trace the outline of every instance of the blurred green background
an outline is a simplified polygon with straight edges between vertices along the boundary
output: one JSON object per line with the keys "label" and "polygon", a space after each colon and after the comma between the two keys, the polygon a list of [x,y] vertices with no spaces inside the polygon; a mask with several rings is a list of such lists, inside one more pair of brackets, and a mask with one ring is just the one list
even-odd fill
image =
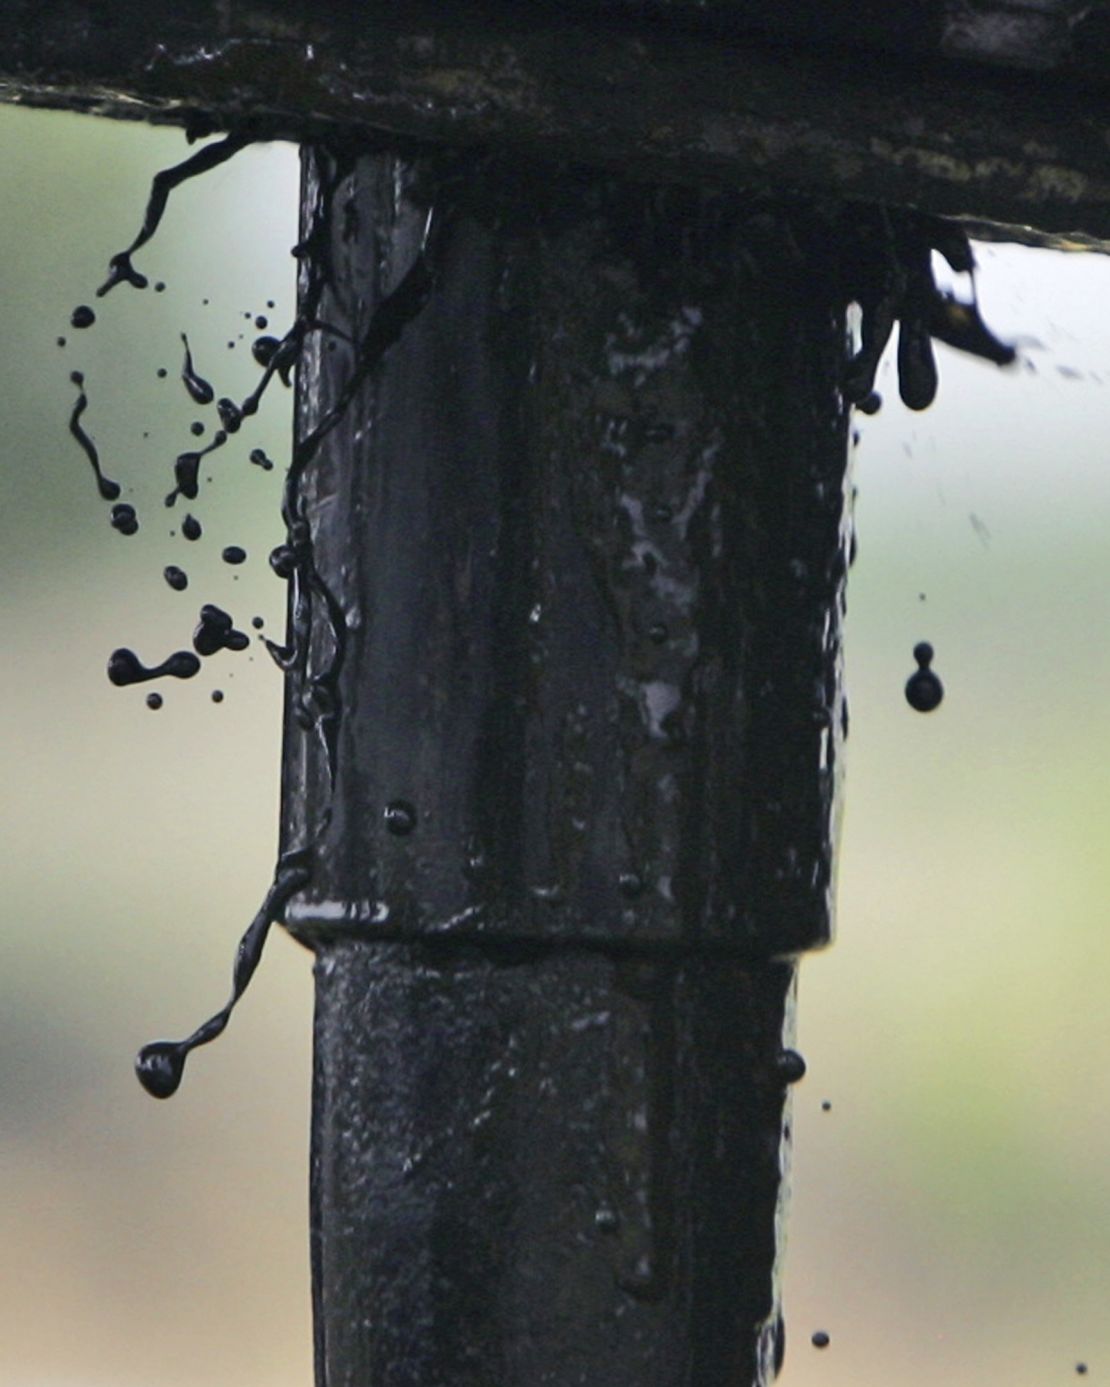
{"label": "blurred green background", "polygon": [[[311,1381],[306,1190],[311,987],[308,956],[279,933],[225,1040],[195,1056],[179,1096],[163,1105],[144,1097],[130,1069],[142,1041],[186,1033],[224,1001],[234,944],[270,881],[276,837],[281,680],[263,650],[217,656],[192,683],[161,685],[166,706],[148,712],[144,687],[112,689],[103,672],[109,650],[127,644],[152,661],[187,643],[201,601],[281,630],[284,593],[265,560],[278,538],[280,476],[249,465],[250,447],[287,458],[291,396],[275,387],[259,422],[206,461],[199,544],[171,535],[185,512],[160,505],[192,419],[214,420],[180,389],[181,329],[217,390],[241,399],[254,379],[247,314],[266,313],[279,334],[292,316],[297,164],[292,146],[259,146],[173,195],[164,227],[136,261],[166,292],[92,297],[108,261],[137,231],[151,173],[188,153],[180,132],[0,108],[2,281],[0,522],[5,660],[0,668],[3,918],[0,934],[0,1383],[13,1387],[305,1387]],[[849,587],[848,678],[851,707],[837,946],[802,965],[799,1042],[811,1069],[795,1095],[795,1175],[786,1264],[787,1387],[1033,1383],[1110,1377],[1110,1007],[1110,640],[1110,261],[983,245],[980,287],[988,323],[1022,340],[1022,363],[1006,372],[942,352],[939,402],[923,416],[902,409],[888,363],[881,414],[863,420],[855,470],[860,553]],[[85,423],[143,523],[135,538],[116,535],[66,423],[75,397],[69,371],[85,370],[90,403]],[[948,696],[934,715],[914,715],[901,696],[917,640],[930,639]],[[169,561],[190,572],[188,592],[172,593],[159,575]],[[83,333],[67,323],[77,302],[94,303],[99,322]],[[219,562],[228,542],[249,550],[239,570]]]}

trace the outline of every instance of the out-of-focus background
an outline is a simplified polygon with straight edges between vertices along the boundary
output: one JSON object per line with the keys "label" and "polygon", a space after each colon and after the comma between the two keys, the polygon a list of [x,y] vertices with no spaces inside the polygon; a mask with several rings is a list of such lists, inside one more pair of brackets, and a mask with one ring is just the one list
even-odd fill
{"label": "out-of-focus background", "polygon": [[[202,601],[281,631],[284,593],[265,560],[278,539],[280,475],[249,464],[251,447],[286,460],[291,397],[276,385],[258,422],[208,459],[199,501],[164,509],[174,455],[214,433],[214,409],[193,406],[180,386],[181,330],[217,391],[241,399],[258,374],[249,357],[258,313],[280,334],[292,317],[297,161],[292,146],[256,147],[173,194],[164,227],[136,261],[165,292],[94,294],[109,258],[137,232],[151,173],[189,153],[180,132],[0,108],[0,402],[0,640],[0,873],[0,1381],[7,1387],[304,1387],[311,1381],[306,1222],[310,959],[279,932],[225,1039],[194,1056],[179,1096],[155,1105],[133,1080],[131,1055],[146,1039],[185,1034],[224,1001],[235,942],[270,881],[275,842],[281,681],[264,651],[219,655],[190,683],[159,683],[165,706],[149,712],[145,686],[116,690],[103,673],[109,651],[128,644],[152,662],[187,644]],[[903,410],[887,364],[882,413],[861,423],[855,467],[859,553],[849,592],[848,675],[851,704],[837,946],[802,966],[799,1041],[811,1068],[795,1094],[795,1179],[786,1264],[787,1387],[1024,1385],[1110,1377],[1110,905],[1110,261],[982,245],[980,287],[987,322],[1021,341],[1022,364],[1006,372],[942,351],[940,399],[922,416]],[[84,370],[90,405],[83,421],[141,517],[137,536],[115,534],[67,423],[76,395],[69,371]],[[912,713],[901,693],[919,639],[931,640],[948,696],[934,715]],[[160,577],[167,562],[186,568],[191,586],[177,594]],[[205,526],[196,544],[178,533],[186,508]],[[92,329],[68,325],[78,302],[96,308]],[[250,555],[238,569],[219,560],[232,542]]]}

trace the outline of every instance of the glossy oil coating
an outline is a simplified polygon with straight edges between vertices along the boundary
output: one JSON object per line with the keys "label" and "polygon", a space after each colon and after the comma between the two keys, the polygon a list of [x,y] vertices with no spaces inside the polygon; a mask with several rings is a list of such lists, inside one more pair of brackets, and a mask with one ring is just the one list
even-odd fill
{"label": "glossy oil coating", "polygon": [[320,950],[317,966],[315,1124],[312,1162],[317,1381],[323,1387],[739,1387],[771,1382],[782,1346],[776,1271],[782,1180],[789,1145],[782,1134],[786,1080],[797,1075],[781,1058],[783,1020],[792,998],[792,964],[750,969],[718,960],[615,960],[596,950],[516,955],[348,941]]}
{"label": "glossy oil coating", "polygon": [[838,387],[846,354],[831,228],[751,199],[639,187],[595,176],[528,178],[476,160],[411,165],[383,156],[344,162],[310,154],[307,232],[317,282],[305,290],[323,327],[306,335],[299,373],[299,439],[287,508],[303,562],[294,577],[283,850],[313,849],[313,881],[289,903],[286,922],[301,936],[488,938],[711,947],[762,961],[825,943],[830,934],[833,797],[842,724],[839,657],[846,556],[845,485],[847,409]]}
{"label": "glossy oil coating", "polygon": [[835,777],[844,721],[838,663],[845,569],[846,343],[837,227],[773,203],[639,187],[568,172],[534,178],[488,160],[447,154],[420,163],[320,149],[307,151],[300,293],[297,437],[284,505],[290,535],[273,564],[291,582],[288,644],[273,650],[288,672],[282,848],[310,864],[310,879],[285,902],[285,923],[318,954],[312,1213],[318,1387],[740,1387],[770,1382],[784,1347],[776,1274],[788,1149],[787,1090],[805,1071],[790,1045],[795,954],[829,938]]}

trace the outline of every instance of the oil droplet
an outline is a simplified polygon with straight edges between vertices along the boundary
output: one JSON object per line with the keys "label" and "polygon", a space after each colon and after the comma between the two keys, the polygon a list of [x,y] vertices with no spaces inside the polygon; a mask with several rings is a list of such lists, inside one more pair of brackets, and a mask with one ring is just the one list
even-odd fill
{"label": "oil droplet", "polygon": [[264,625],[264,618],[260,616],[254,616],[251,620],[252,627],[257,630],[261,630]]}
{"label": "oil droplet", "polygon": [[217,402],[217,409],[222,427],[230,434],[236,433],[242,425],[242,413],[238,405],[228,397],[221,397]]}
{"label": "oil droplet", "polygon": [[217,689],[212,691],[210,696],[213,703],[220,704],[224,699],[224,694],[222,690]]}
{"label": "oil droplet", "polygon": [[870,416],[878,413],[882,405],[882,395],[877,391],[871,390],[863,399],[859,401],[856,407],[863,413]]}
{"label": "oil droplet", "polygon": [[177,1090],[181,1081],[186,1055],[180,1043],[163,1041],[149,1043],[140,1050],[135,1066],[138,1079],[148,1094],[159,1099],[170,1098]]}
{"label": "oil droplet", "polygon": [[286,545],[278,545],[269,556],[269,564],[274,573],[280,578],[287,579],[291,577],[296,569],[296,561],[292,549]]}
{"label": "oil droplet", "polygon": [[200,621],[193,634],[193,646],[198,655],[210,656],[222,649],[241,651],[247,648],[250,642],[246,633],[235,629],[230,615],[214,604],[206,604],[199,610]]}
{"label": "oil droplet", "polygon": [[159,710],[163,705],[163,696],[156,692],[152,692],[146,696],[146,706],[152,710]]}
{"label": "oil droplet", "polygon": [[181,376],[187,392],[196,404],[203,405],[210,404],[216,396],[212,385],[195,371],[192,355],[186,334],[182,332],[181,337],[185,350],[185,355]]}
{"label": "oil droplet", "polygon": [[111,526],[120,533],[126,536],[134,535],[139,530],[139,524],[134,507],[127,503],[118,503],[112,506],[110,520]]}
{"label": "oil droplet", "polygon": [[113,501],[118,499],[121,489],[119,484],[106,477],[102,472],[98,452],[92,440],[80,424],[80,420],[88,405],[88,399],[84,389],[84,375],[78,371],[72,371],[70,378],[72,383],[78,387],[78,398],[72,410],[68,426],[71,434],[78,442],[93,468],[99,493],[104,500]]}
{"label": "oil droplet", "polygon": [[97,320],[94,310],[87,305],[80,305],[73,310],[70,320],[72,326],[77,329],[85,329],[91,326]]}
{"label": "oil droplet", "polygon": [[934,653],[933,648],[929,642],[920,642],[914,647],[913,656],[920,668],[908,679],[905,688],[905,697],[912,708],[921,713],[927,713],[936,709],[942,701],[944,694],[943,686],[939,678],[930,668]]}
{"label": "oil droplet", "polygon": [[311,876],[310,855],[304,852],[291,852],[282,856],[277,865],[273,881],[259,909],[240,941],[233,966],[231,994],[225,1006],[182,1041],[156,1041],[142,1047],[136,1060],[136,1074],[144,1089],[153,1096],[162,1099],[170,1097],[179,1087],[186,1059],[192,1050],[217,1038],[226,1028],[236,1004],[249,984],[258,966],[271,923],[280,913],[291,896],[308,882]]}
{"label": "oil droplet", "polygon": [[162,572],[166,582],[174,591],[184,591],[188,585],[188,576],[182,569],[174,565],[167,565]]}
{"label": "oil droplet", "polygon": [[203,533],[201,525],[191,514],[187,514],[185,517],[181,527],[184,538],[189,541],[195,541],[199,539]]}
{"label": "oil droplet", "polygon": [[156,374],[159,379],[164,379],[167,377],[168,373],[167,369],[163,367],[157,368]]}
{"label": "oil droplet", "polygon": [[383,817],[388,831],[397,836],[405,836],[413,832],[417,823],[417,815],[415,807],[409,802],[399,798],[389,803],[383,812]]}
{"label": "oil droplet", "polygon": [[190,432],[195,436],[201,436],[205,431],[205,424],[201,421],[198,420],[191,423],[190,428]]}
{"label": "oil droplet", "polygon": [[67,343],[67,339],[63,336],[58,336],[56,339],[56,345],[60,348],[65,347]]}
{"label": "oil droplet", "polygon": [[261,331],[268,327],[268,320],[265,315],[257,315],[254,320],[255,328]]}
{"label": "oil droplet", "polygon": [[830,1337],[828,1333],[824,1331],[815,1331],[811,1337],[811,1342],[815,1348],[823,1349],[829,1346],[830,1341]]}
{"label": "oil droplet", "polygon": [[160,665],[146,668],[131,649],[119,648],[110,655],[107,667],[108,679],[116,686],[121,687],[162,677],[173,677],[183,679],[192,678],[200,670],[200,661],[192,652],[179,651],[172,654]]}
{"label": "oil droplet", "polygon": [[804,1058],[796,1051],[792,1049],[783,1049],[779,1054],[776,1061],[776,1067],[780,1081],[787,1085],[791,1085],[798,1082],[806,1075],[806,1064]]}
{"label": "oil droplet", "polygon": [[832,1103],[828,1100],[824,1100],[821,1104],[821,1110],[825,1112],[831,1111],[832,1107]]}
{"label": "oil droplet", "polygon": [[261,448],[256,448],[251,450],[249,457],[250,462],[266,471],[274,470],[274,463]]}
{"label": "oil droplet", "polygon": [[158,281],[153,285],[155,293],[161,293],[165,291],[166,285],[164,281]]}
{"label": "oil droplet", "polygon": [[224,562],[230,565],[240,565],[246,560],[247,556],[246,551],[239,546],[233,545],[224,547],[221,556]]}

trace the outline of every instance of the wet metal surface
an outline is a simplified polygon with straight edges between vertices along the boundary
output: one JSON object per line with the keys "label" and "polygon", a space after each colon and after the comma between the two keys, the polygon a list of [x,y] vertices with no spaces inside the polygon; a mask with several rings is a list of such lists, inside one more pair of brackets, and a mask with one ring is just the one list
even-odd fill
{"label": "wet metal surface", "polygon": [[[831,821],[842,720],[838,651],[846,565],[845,478],[847,411],[837,388],[846,342],[822,228],[789,227],[771,210],[738,199],[648,190],[572,176],[535,185],[478,166],[447,181],[432,212],[433,166],[362,159],[355,178],[311,168],[312,187],[335,187],[317,316],[328,327],[309,336],[301,365],[298,431],[311,436],[359,367],[357,348],[411,270],[431,215],[440,222],[428,300],[383,353],[300,475],[293,522],[311,535],[312,573],[296,584],[283,846],[314,850],[313,881],[287,908],[293,931],[384,938],[426,935],[715,946],[762,960],[826,942],[830,932]],[[411,831],[398,835],[388,807],[399,799],[411,806]]]}
{"label": "wet metal surface", "polygon": [[297,439],[285,504],[290,537],[280,562],[291,581],[282,849],[311,861],[311,879],[285,903],[286,925],[316,950],[318,990],[312,1169],[314,1287],[319,1387],[730,1387],[769,1382],[784,1346],[775,1278],[788,1149],[787,1090],[805,1071],[791,1045],[794,954],[830,937],[834,792],[844,716],[838,669],[848,533],[845,485],[848,409],[839,389],[848,354],[833,225],[770,203],[654,189],[569,173],[534,179],[486,160],[448,156],[421,161],[307,151],[302,264]]}

